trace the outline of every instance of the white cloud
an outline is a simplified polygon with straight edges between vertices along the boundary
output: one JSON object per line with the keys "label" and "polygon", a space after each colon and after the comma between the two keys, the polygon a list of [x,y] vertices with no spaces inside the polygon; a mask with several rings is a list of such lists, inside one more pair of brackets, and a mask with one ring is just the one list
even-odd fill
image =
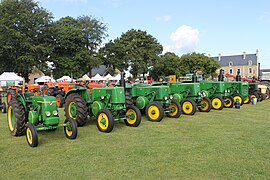
{"label": "white cloud", "polygon": [[165,45],[163,46],[163,50],[162,54],[165,54],[167,52],[173,52],[171,45]]}
{"label": "white cloud", "polygon": [[185,52],[189,52],[193,51],[196,47],[199,41],[199,30],[197,29],[193,29],[192,27],[185,25],[183,25],[176,30],[176,31],[171,34],[170,38],[173,42],[173,45],[171,45],[171,49],[175,50],[179,50]]}
{"label": "white cloud", "polygon": [[156,21],[162,21],[167,22],[171,20],[171,16],[167,15],[164,16],[156,17]]}

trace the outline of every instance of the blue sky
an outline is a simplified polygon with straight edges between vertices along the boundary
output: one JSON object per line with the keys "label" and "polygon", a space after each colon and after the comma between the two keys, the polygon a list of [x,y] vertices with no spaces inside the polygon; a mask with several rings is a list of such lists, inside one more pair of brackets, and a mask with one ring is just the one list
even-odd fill
{"label": "blue sky", "polygon": [[257,48],[259,51],[259,60],[261,64],[261,68],[270,68],[270,0],[260,0],[256,1],[250,0],[225,0],[221,1],[215,0],[206,0],[202,1],[198,0],[167,0],[163,1],[157,0],[39,0],[41,6],[45,8],[52,13],[56,20],[66,16],[78,17],[84,15],[91,15],[105,23],[108,28],[109,39],[115,39],[132,28],[146,31],[157,39],[163,46],[165,51],[170,51],[175,52],[179,56],[183,54],[193,52],[209,54],[216,57],[220,53],[225,56],[242,54],[244,51],[248,54],[255,54]]}

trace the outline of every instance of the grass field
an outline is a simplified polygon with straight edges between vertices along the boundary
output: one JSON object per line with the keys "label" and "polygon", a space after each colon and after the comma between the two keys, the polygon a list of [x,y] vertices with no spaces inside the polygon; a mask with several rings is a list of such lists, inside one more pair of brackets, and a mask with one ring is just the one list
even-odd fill
{"label": "grass field", "polygon": [[136,128],[127,127],[122,123],[116,123],[112,132],[108,134],[99,132],[94,122],[90,120],[86,126],[79,128],[78,138],[73,141],[66,139],[62,128],[52,132],[39,132],[39,147],[30,149],[24,137],[15,137],[11,136],[7,127],[6,114],[0,114],[0,179],[100,179],[270,179],[270,99],[254,105],[245,105],[238,109],[224,109],[220,111],[212,111],[208,113],[197,112],[194,116],[182,116],[178,119],[165,118],[159,123],[149,122],[144,118],[140,126]]}

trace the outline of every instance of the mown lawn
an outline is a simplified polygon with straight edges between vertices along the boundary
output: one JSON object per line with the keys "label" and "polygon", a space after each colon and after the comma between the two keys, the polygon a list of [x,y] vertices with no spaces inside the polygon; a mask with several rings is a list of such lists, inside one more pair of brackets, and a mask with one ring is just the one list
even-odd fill
{"label": "mown lawn", "polygon": [[0,114],[0,179],[97,179],[270,179],[270,99],[255,105],[245,105],[238,109],[224,109],[220,111],[212,111],[208,113],[197,112],[194,116],[182,116],[178,119],[172,119],[166,118],[160,123],[149,122],[144,118],[139,128],[126,127],[123,123],[116,123],[113,131],[108,134],[99,132],[94,122],[90,120],[86,126],[79,128],[78,138],[73,141],[67,139],[62,129],[51,132],[39,132],[39,147],[30,149],[24,137],[15,137],[11,136],[7,127],[6,114]]}

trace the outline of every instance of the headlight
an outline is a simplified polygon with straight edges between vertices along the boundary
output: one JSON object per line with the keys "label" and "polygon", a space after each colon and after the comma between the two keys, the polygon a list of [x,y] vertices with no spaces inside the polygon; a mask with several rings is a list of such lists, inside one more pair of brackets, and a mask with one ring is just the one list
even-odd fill
{"label": "headlight", "polygon": [[58,115],[58,113],[55,109],[55,111],[53,111],[53,115],[56,116]]}
{"label": "headlight", "polygon": [[227,92],[230,92],[230,89],[228,89]]}
{"label": "headlight", "polygon": [[205,97],[206,97],[206,93],[204,92],[202,92],[202,96]]}
{"label": "headlight", "polygon": [[173,99],[173,95],[170,95],[170,99]]}
{"label": "headlight", "polygon": [[202,95],[201,92],[198,92],[198,96],[201,96]]}
{"label": "headlight", "polygon": [[51,116],[51,113],[49,111],[45,111],[47,112],[45,113],[47,117]]}
{"label": "headlight", "polygon": [[226,88],[224,92],[227,93],[228,92]]}
{"label": "headlight", "polygon": [[106,98],[104,96],[100,96],[101,101],[102,100]]}
{"label": "headlight", "polygon": [[166,96],[164,96],[164,100],[168,100],[168,97]]}

